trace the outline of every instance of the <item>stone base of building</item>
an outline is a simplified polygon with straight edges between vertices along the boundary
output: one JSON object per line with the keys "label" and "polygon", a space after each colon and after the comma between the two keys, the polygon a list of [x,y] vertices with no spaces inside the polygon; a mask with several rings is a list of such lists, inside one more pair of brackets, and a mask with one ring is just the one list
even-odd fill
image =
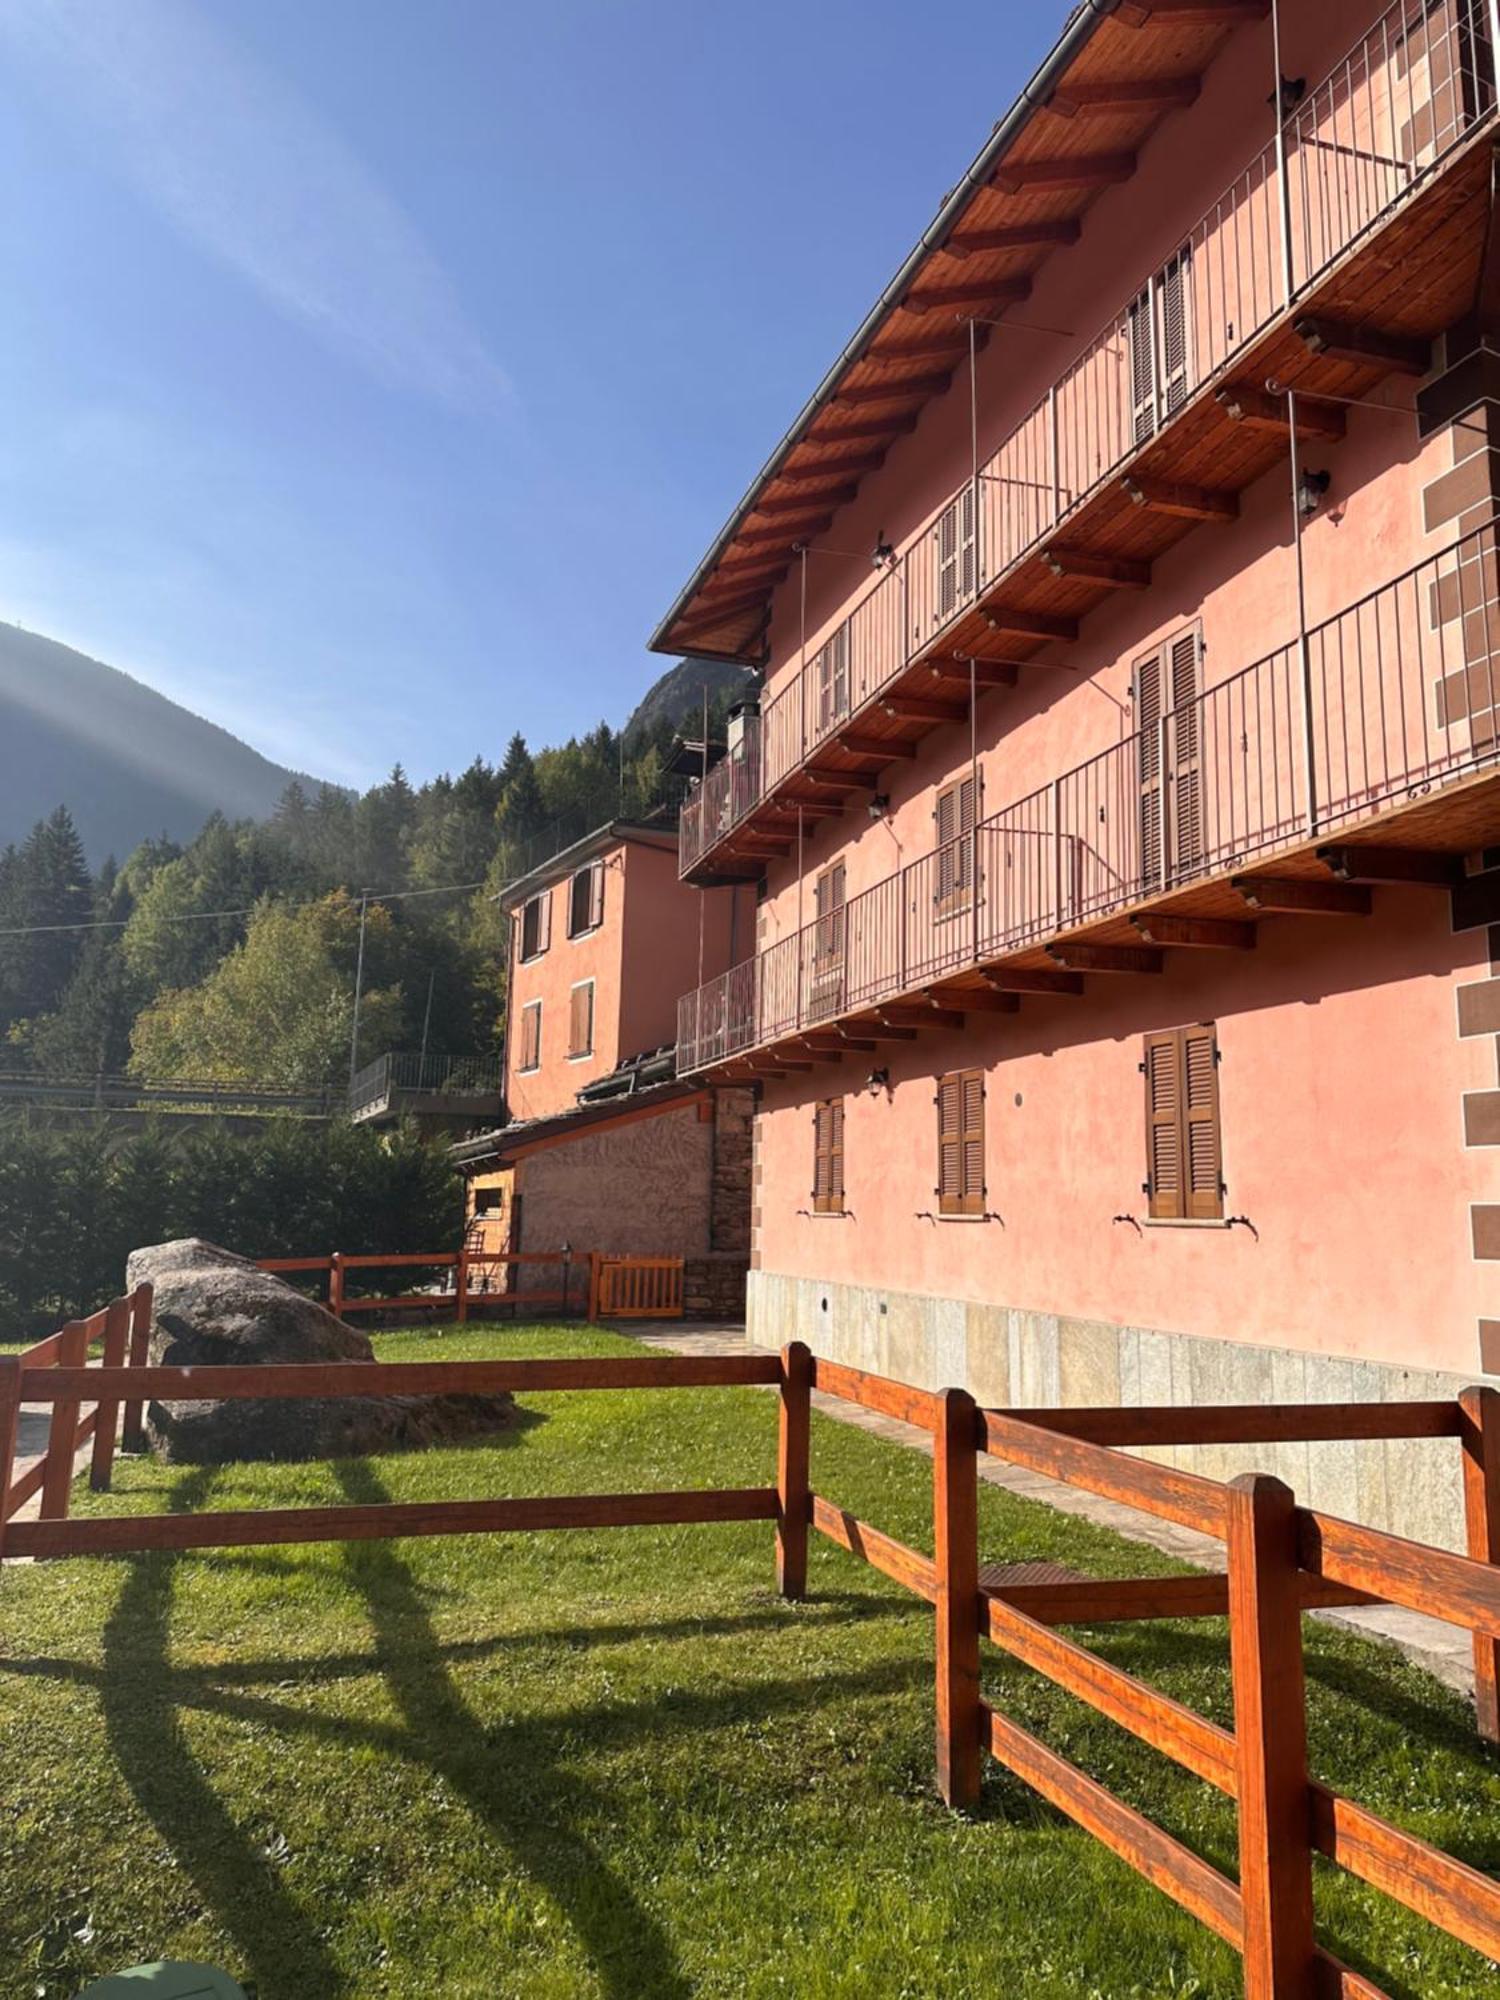
{"label": "stone base of building", "polygon": [[741,1320],[745,1315],[748,1265],[748,1252],[722,1251],[685,1259],[683,1278],[683,1311],[688,1318]]}
{"label": "stone base of building", "polygon": [[[923,1388],[964,1387],[988,1407],[1129,1406],[1397,1401],[1452,1398],[1474,1378],[1296,1350],[1252,1345],[937,1296],[895,1292],[753,1269],[747,1284],[747,1338],[770,1349],[800,1338],[818,1355]],[[1192,1446],[1144,1449],[1140,1456],[1220,1480],[1254,1469],[1273,1473],[1292,1487],[1302,1505],[1441,1547],[1462,1548],[1464,1539],[1459,1446],[1452,1438],[1247,1446]]]}

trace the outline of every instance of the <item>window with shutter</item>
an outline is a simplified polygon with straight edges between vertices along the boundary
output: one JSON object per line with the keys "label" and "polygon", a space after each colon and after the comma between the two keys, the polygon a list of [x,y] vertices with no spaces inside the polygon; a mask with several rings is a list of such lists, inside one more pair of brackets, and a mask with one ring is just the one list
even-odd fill
{"label": "window with shutter", "polygon": [[[1196,624],[1133,664],[1139,793],[1140,883],[1147,890],[1162,886],[1164,865],[1174,879],[1194,872],[1202,853],[1201,796],[1199,759],[1201,630]],[[1164,786],[1162,764],[1164,750],[1166,761]]]}
{"label": "window with shutter", "polygon": [[528,1003],[522,1008],[519,1069],[524,1072],[536,1070],[540,1065],[542,1010],[542,1002],[538,1000]]}
{"label": "window with shutter", "polygon": [[594,997],[595,982],[591,979],[574,985],[570,993],[569,1057],[589,1056],[593,1051]]}
{"label": "window with shutter", "polygon": [[521,958],[525,960],[544,954],[550,945],[551,891],[544,891],[524,904],[522,914]]}
{"label": "window with shutter", "polygon": [[977,800],[975,776],[972,772],[939,791],[935,803],[936,846],[934,896],[935,912],[940,918],[969,908],[974,876],[974,834]]}
{"label": "window with shutter", "polygon": [[568,935],[571,939],[595,928],[602,919],[603,905],[603,863],[597,861],[573,875],[569,887]]}
{"label": "window with shutter", "polygon": [[1223,1219],[1222,1159],[1216,1033],[1211,1023],[1146,1036],[1142,1064],[1145,1081],[1148,1214],[1154,1219]]}
{"label": "window with shutter", "polygon": [[935,623],[942,623],[962,604],[972,597],[975,586],[976,564],[974,497],[972,486],[966,486],[939,518],[936,533],[936,561],[937,565]]}
{"label": "window with shutter", "polygon": [[1162,419],[1173,413],[1187,400],[1191,387],[1190,325],[1189,310],[1190,246],[1184,246],[1164,267],[1156,286],[1160,361],[1157,409]]}
{"label": "window with shutter", "polygon": [[937,1080],[938,1154],[937,1192],[940,1215],[983,1215],[985,1206],[984,1150],[984,1078],[981,1070],[948,1073]]}
{"label": "window with shutter", "polygon": [[1132,437],[1137,445],[1154,435],[1156,424],[1156,386],[1153,297],[1152,288],[1148,286],[1129,307],[1127,321],[1127,341]]}
{"label": "window with shutter", "polygon": [[819,1101],[814,1107],[814,1175],[813,1196],[814,1212],[843,1214],[844,1210],[844,1102],[842,1097]]}
{"label": "window with shutter", "polygon": [[849,706],[849,626],[841,625],[824,644],[816,657],[817,733],[819,738],[847,715]]}

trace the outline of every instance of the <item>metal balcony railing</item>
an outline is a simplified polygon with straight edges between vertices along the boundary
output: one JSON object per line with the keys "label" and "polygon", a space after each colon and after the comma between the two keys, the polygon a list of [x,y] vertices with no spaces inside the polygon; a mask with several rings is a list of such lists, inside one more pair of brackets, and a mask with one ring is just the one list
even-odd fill
{"label": "metal balcony railing", "polygon": [[1383,810],[1430,800],[1447,784],[1500,765],[1500,536],[1493,523],[1473,532],[1342,611],[1180,706],[856,895],[842,909],[802,927],[679,1002],[679,1072],[704,1067],[1043,943],[1049,938],[1345,829]]}
{"label": "metal balcony railing", "polygon": [[350,1080],[349,1115],[355,1118],[388,1104],[397,1096],[423,1096],[478,1099],[498,1096],[502,1089],[502,1066],[497,1059],[391,1051],[365,1066]]}
{"label": "metal balcony railing", "polygon": [[1474,0],[1397,0],[1339,64],[1288,113],[1282,129],[1189,230],[1167,263],[1148,276],[988,459],[931,516],[799,673],[766,704],[756,738],[730,768],[725,760],[682,816],[681,866],[685,872],[897,676],[998,579],[1068,521],[1203,385],[1218,374],[1493,113],[1495,92],[1488,9]]}

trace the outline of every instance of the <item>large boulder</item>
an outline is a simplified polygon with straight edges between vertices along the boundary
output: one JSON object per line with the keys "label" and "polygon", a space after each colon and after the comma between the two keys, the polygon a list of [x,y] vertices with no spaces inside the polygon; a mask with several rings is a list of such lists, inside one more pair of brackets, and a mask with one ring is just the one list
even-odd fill
{"label": "large boulder", "polygon": [[[211,1243],[191,1237],[136,1250],[127,1261],[127,1288],[149,1282],[154,1289],[149,1358],[154,1365],[264,1365],[277,1363],[362,1362],[378,1368],[370,1341],[275,1275]],[[146,1428],[154,1449],[170,1463],[213,1464],[236,1460],[310,1459],[423,1447],[504,1428],[516,1420],[513,1398],[504,1392],[484,1395],[378,1396],[307,1399],[205,1399],[149,1403]]]}

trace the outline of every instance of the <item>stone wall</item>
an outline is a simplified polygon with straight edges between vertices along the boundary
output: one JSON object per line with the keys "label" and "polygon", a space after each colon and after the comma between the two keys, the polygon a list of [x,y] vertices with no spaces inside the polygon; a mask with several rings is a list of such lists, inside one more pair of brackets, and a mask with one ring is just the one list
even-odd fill
{"label": "stone wall", "polygon": [[[818,1354],[923,1388],[966,1387],[988,1407],[1195,1405],[1448,1399],[1475,1379],[1318,1353],[1238,1343],[941,1297],[871,1288],[753,1270],[748,1280],[747,1337],[768,1349],[800,1337]],[[1220,1480],[1254,1469],[1269,1471],[1291,1484],[1301,1504],[1412,1538],[1458,1549],[1464,1545],[1459,1446],[1453,1438],[1232,1447],[1176,1447],[1143,1450],[1141,1456]]]}
{"label": "stone wall", "polygon": [[685,1317],[692,1318],[741,1321],[745,1315],[748,1253],[741,1251],[722,1251],[685,1260],[683,1298]]}
{"label": "stone wall", "polygon": [[518,1163],[518,1189],[522,1202],[522,1249],[546,1250],[568,1242],[580,1253],[596,1250],[618,1254],[699,1256],[711,1247],[711,1173],[714,1127],[698,1102],[687,1101],[651,1116],[592,1131],[538,1149]]}
{"label": "stone wall", "polygon": [[710,1218],[710,1244],[714,1251],[733,1252],[747,1259],[751,1241],[751,1176],[755,1103],[753,1088],[724,1088],[714,1092],[714,1131]]}

